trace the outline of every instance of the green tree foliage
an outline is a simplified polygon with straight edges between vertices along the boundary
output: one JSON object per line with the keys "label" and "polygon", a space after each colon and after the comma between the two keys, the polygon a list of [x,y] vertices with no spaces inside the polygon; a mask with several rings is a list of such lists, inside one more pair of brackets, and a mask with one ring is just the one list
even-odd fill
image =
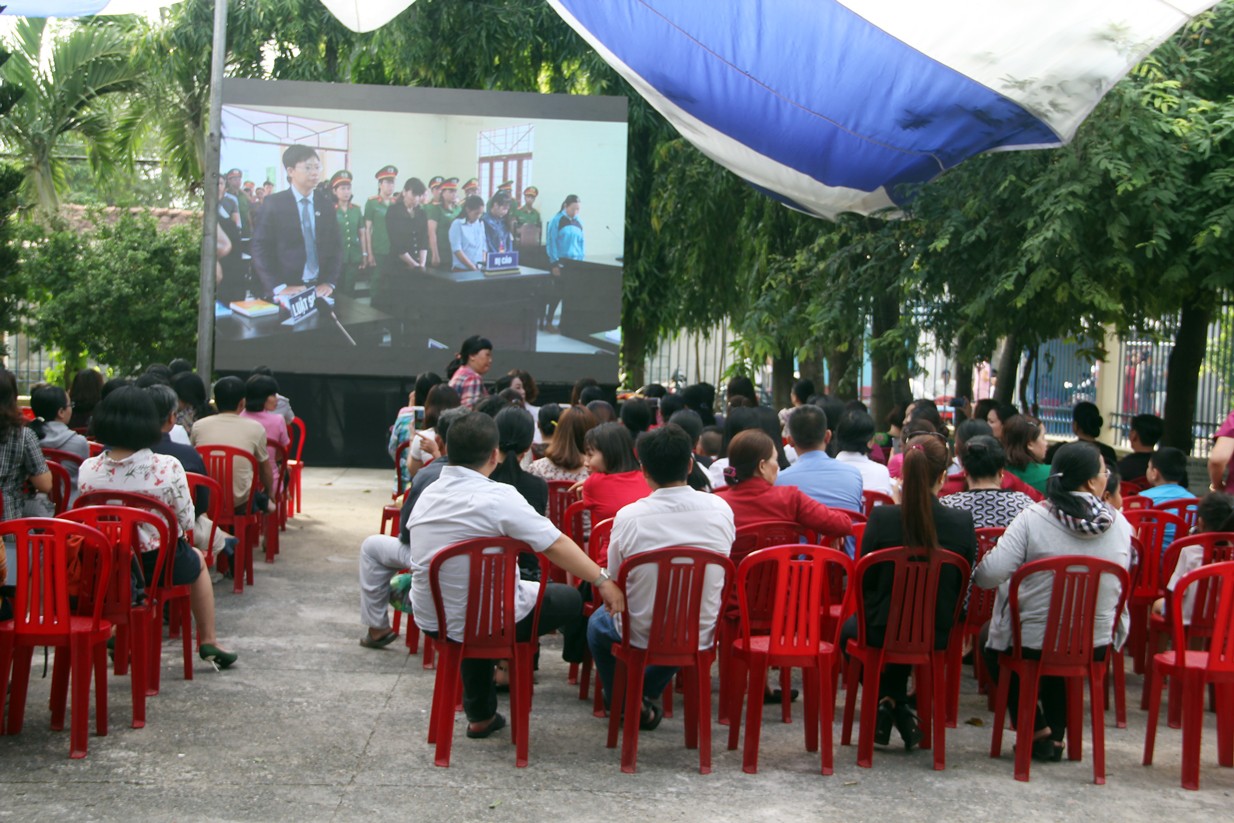
{"label": "green tree foliage", "polygon": [[72,230],[55,220],[50,229],[33,224],[23,227],[22,277],[26,282],[32,306],[26,325],[29,332],[45,346],[59,350],[68,361],[83,360],[85,354],[124,373],[138,373],[149,364],[179,357],[191,358],[195,350],[200,238],[199,230],[181,227],[159,232],[152,217],[123,214],[116,222],[85,231]]}
{"label": "green tree foliage", "polygon": [[131,59],[130,39],[124,28],[107,22],[70,26],[54,31],[44,19],[22,18],[15,24],[11,38],[12,55],[0,68],[0,79],[23,92],[6,116],[0,118],[0,140],[15,156],[25,179],[25,196],[47,214],[55,214],[64,180],[64,163],[56,151],[70,135],[82,141],[93,173],[100,176],[122,160],[126,133],[117,129],[113,108],[106,103],[111,96],[130,92],[138,88],[138,68]]}

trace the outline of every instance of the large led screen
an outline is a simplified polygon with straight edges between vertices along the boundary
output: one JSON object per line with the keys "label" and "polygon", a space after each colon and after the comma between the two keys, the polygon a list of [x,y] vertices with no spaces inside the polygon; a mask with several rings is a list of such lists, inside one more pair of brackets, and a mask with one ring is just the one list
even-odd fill
{"label": "large led screen", "polygon": [[582,374],[616,382],[623,260],[627,128],[625,98],[485,92],[241,80],[224,84],[215,339],[217,368],[243,370],[262,364],[287,373],[408,377],[424,371],[442,372],[465,338],[479,334],[494,343],[495,374],[522,367],[543,381],[572,381]]}

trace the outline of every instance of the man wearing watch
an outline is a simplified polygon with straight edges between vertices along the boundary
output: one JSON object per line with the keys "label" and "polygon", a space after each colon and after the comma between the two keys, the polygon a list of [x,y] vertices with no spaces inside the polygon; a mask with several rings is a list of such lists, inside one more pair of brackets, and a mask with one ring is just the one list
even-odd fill
{"label": "man wearing watch", "polygon": [[[728,557],[736,533],[732,510],[721,497],[692,489],[687,482],[692,466],[693,439],[680,427],[672,423],[640,435],[636,449],[645,479],[652,492],[648,497],[622,507],[614,519],[608,549],[608,575],[616,579],[623,561],[642,553],[675,546],[685,546],[713,551]],[[616,664],[610,647],[623,639],[619,619],[629,619],[630,643],[644,648],[656,592],[655,570],[639,569],[630,574],[626,583],[626,614],[621,617],[605,607],[593,613],[588,626],[587,639],[608,704]],[[706,574],[700,618],[700,648],[709,647],[714,641],[715,626],[722,606],[723,574],[719,568],[709,568]],[[659,699],[677,668],[650,666],[645,672],[641,729],[655,729],[663,715]]]}
{"label": "man wearing watch", "polygon": [[[548,519],[537,514],[514,487],[489,480],[500,459],[498,430],[491,416],[469,413],[453,423],[446,434],[450,461],[437,480],[425,489],[406,522],[412,575],[411,601],[416,624],[432,638],[444,630],[449,638],[462,640],[470,579],[465,558],[444,564],[439,578],[447,626],[440,628],[427,573],[432,558],[446,547],[468,539],[503,536],[519,539],[551,560],[554,565],[583,580],[597,581],[597,590],[609,611],[620,614],[624,609],[624,597],[613,581],[600,581],[601,569],[567,536],[558,531]],[[586,627],[582,614],[582,597],[574,587],[547,582],[537,624],[541,635],[557,630],[563,634],[563,658],[568,662],[582,662]],[[505,718],[498,714],[493,660],[467,659],[462,662],[463,706],[469,722],[467,736],[473,738],[487,737],[505,725]],[[515,597],[516,634],[520,640],[530,639],[538,582],[519,581]]]}

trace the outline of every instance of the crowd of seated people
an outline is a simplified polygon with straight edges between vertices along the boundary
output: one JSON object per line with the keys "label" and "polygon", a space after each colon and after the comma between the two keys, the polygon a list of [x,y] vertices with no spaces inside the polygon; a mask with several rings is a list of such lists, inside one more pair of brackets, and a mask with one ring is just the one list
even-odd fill
{"label": "crowd of seated people", "polygon": [[[1003,527],[1012,537],[972,571],[971,585],[1005,588],[1014,569],[1035,558],[1063,552],[1111,558],[1125,567],[1130,564],[1130,528],[1121,514],[1116,460],[1096,441],[1102,422],[1096,409],[1080,403],[1074,417],[1075,443],[1048,449],[1041,422],[1004,403],[958,404],[944,419],[933,399],[898,406],[882,433],[861,402],[816,394],[808,380],[793,386],[792,406],[778,413],[763,402],[749,379],[729,381],[719,412],[715,388],[701,383],[673,392],[649,386],[618,405],[591,377],[577,380],[567,404],[546,404],[533,416],[514,397],[491,396],[482,378],[493,360],[492,344],[480,336],[465,342],[454,365],[468,370],[456,385],[475,401],[462,406],[448,437],[437,437],[436,452],[444,456],[468,448],[466,466],[454,459],[404,501],[402,538],[371,536],[362,548],[362,611],[367,631],[360,643],[375,649],[393,641],[386,609],[390,579],[400,569],[412,568],[411,611],[432,621],[426,583],[418,582],[430,556],[447,542],[443,535],[528,534],[533,549],[574,550],[571,539],[543,521],[543,480],[571,480],[594,523],[614,519],[608,550],[596,559],[607,572],[578,575],[585,595],[596,586],[607,605],[593,614],[586,633],[607,701],[614,671],[610,645],[620,639],[617,604],[607,586],[625,559],[663,547],[684,544],[727,554],[736,528],[766,520],[792,520],[823,538],[842,540],[868,515],[860,545],[847,542],[848,553],[860,557],[894,545],[952,552],[971,565],[977,557],[976,528]],[[480,475],[512,484],[525,508],[518,524],[491,524],[461,513],[449,530],[424,500],[447,500],[446,489],[425,497],[453,472],[453,484],[474,484]],[[921,742],[907,667],[887,666],[882,677],[874,741],[885,745],[896,728],[908,749]],[[1042,761],[1058,760],[1068,695],[1058,682],[1043,684],[1033,752]],[[1138,421],[1135,455],[1149,450],[1141,475],[1163,499],[1183,493],[1170,450],[1151,451],[1160,435],[1148,418]],[[469,737],[484,736],[501,723],[489,690],[494,676],[488,663],[463,673]],[[883,573],[864,581],[866,642],[878,646],[888,617],[891,580]],[[935,644],[941,650],[949,642],[952,617],[968,594],[958,573],[944,578],[938,592]],[[654,729],[662,717],[659,697],[673,670],[647,670],[640,727]],[[1113,624],[1116,597],[1103,582],[1098,617],[1098,655],[1123,638]],[[576,602],[557,594],[550,623],[567,627],[567,660],[577,657]],[[982,635],[982,653],[993,660],[1009,646],[1005,614]],[[630,581],[624,606],[633,622],[646,621],[648,595]],[[1022,593],[1036,642],[1041,643],[1035,614],[1048,607],[1037,588]],[[461,433],[479,431],[480,423],[456,424],[486,416],[487,459]],[[867,510],[866,491],[888,495],[895,503]],[[433,525],[426,548],[413,548],[420,523]],[[545,445],[542,457],[530,455],[529,435],[537,430]],[[704,622],[712,625],[719,602],[704,604]],[[856,636],[855,617],[844,626],[843,640]]]}

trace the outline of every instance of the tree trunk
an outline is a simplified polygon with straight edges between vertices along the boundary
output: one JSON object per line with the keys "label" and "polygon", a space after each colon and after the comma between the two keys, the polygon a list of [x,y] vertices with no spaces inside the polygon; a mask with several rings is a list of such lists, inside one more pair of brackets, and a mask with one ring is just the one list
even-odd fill
{"label": "tree trunk", "polygon": [[780,409],[791,406],[791,391],[794,380],[794,361],[792,349],[789,349],[781,352],[780,356],[772,358],[772,402],[773,408]]}
{"label": "tree trunk", "polygon": [[1018,397],[1021,407],[1029,411],[1035,418],[1037,415],[1037,410],[1035,406],[1031,409],[1027,401],[1028,394],[1027,390],[1029,382],[1037,365],[1038,347],[1034,347],[1030,349],[1024,372],[1020,377],[1018,383]]}
{"label": "tree trunk", "polygon": [[828,354],[828,394],[845,399],[851,399],[857,397],[856,380],[850,373],[854,365],[855,351],[851,345],[846,351],[834,350]]}
{"label": "tree trunk", "polygon": [[624,387],[636,390],[644,385],[646,357],[645,352],[645,333],[641,326],[631,323],[624,323],[622,329],[621,362],[625,376]]}
{"label": "tree trunk", "polygon": [[[871,413],[875,420],[884,420],[896,403],[906,403],[912,400],[907,371],[907,354],[902,350],[889,352],[882,348],[872,345],[870,351],[872,378]],[[871,335],[872,341],[878,341],[881,336],[897,327],[900,314],[899,296],[893,293],[875,298],[872,312]],[[887,375],[893,367],[900,373],[898,378],[891,378]]]}
{"label": "tree trunk", "polygon": [[965,353],[965,342],[962,335],[956,347],[955,384],[954,395],[972,400],[973,396],[973,376],[974,364]]}
{"label": "tree trunk", "polygon": [[1177,448],[1188,454],[1192,453],[1194,443],[1193,426],[1195,416],[1199,373],[1206,351],[1208,331],[1215,295],[1205,293],[1183,306],[1173,348],[1168,359],[1164,416],[1164,433],[1160,444]]}
{"label": "tree trunk", "polygon": [[1014,335],[1008,335],[1004,341],[1004,347],[999,358],[997,370],[997,382],[994,394],[994,399],[1001,404],[1008,404],[1013,403],[1020,352],[1020,348]]}
{"label": "tree trunk", "polygon": [[825,356],[820,346],[816,347],[806,356],[799,360],[799,370],[801,379],[807,379],[814,383],[816,390],[824,385],[824,368]]}

